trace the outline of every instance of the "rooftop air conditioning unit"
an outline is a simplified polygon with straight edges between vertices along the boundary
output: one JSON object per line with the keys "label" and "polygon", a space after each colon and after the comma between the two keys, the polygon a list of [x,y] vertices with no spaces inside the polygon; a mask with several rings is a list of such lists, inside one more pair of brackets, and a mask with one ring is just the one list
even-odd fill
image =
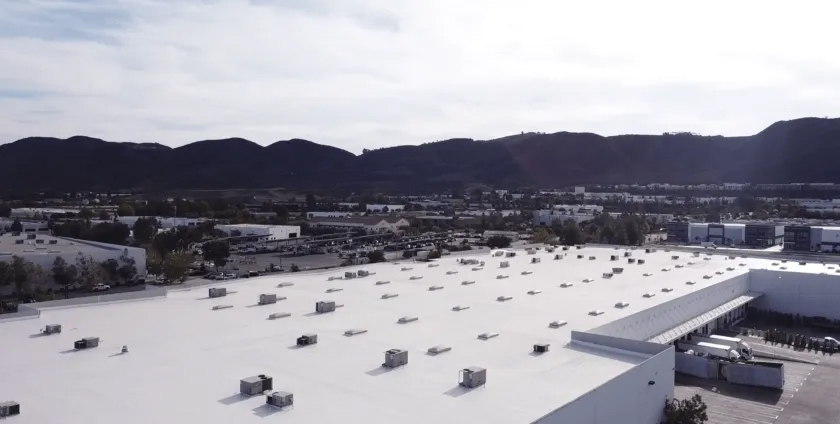
{"label": "rooftop air conditioning unit", "polygon": [[276,287],[280,288],[292,286],[295,284],[291,282],[282,282],[276,285],[278,286]]}
{"label": "rooftop air conditioning unit", "polygon": [[318,343],[318,338],[317,334],[309,333],[310,334],[305,334],[297,338],[296,343],[297,346],[306,346],[313,345]]}
{"label": "rooftop air conditioning unit", "polygon": [[510,277],[507,275],[501,274],[496,276],[497,279],[506,279]]}
{"label": "rooftop air conditioning unit", "polygon": [[549,351],[550,346],[551,345],[546,343],[544,344],[534,344],[533,347],[533,352],[539,354],[545,353]]}
{"label": "rooftop air conditioning unit", "polygon": [[623,273],[623,268],[619,267],[613,267],[612,270],[613,274],[618,274]]}
{"label": "rooftop air conditioning unit", "polygon": [[628,264],[632,264],[636,262],[636,259],[632,258],[628,258],[627,260]]}
{"label": "rooftop air conditioning unit", "polygon": [[565,282],[560,285],[561,288],[568,288],[574,286],[574,283]]}
{"label": "rooftop air conditioning unit", "polygon": [[50,240],[49,240],[48,244],[53,245],[54,245],[58,244],[58,240],[52,239]]}
{"label": "rooftop air conditioning unit", "polygon": [[679,256],[678,255],[675,255],[671,256],[671,259],[674,260],[678,260],[679,258]]}
{"label": "rooftop air conditioning unit", "polygon": [[584,245],[576,245],[576,247],[575,245],[576,249],[583,249]]}
{"label": "rooftop air conditioning unit", "polygon": [[404,267],[400,269],[402,270],[400,271],[409,271],[413,269],[414,268],[408,267]]}
{"label": "rooftop air conditioning unit", "polygon": [[419,320],[419,318],[415,316],[406,316],[398,319],[398,323],[403,324],[414,322]]}
{"label": "rooftop air conditioning unit", "polygon": [[32,240],[36,239],[36,234],[27,234],[27,240]]}
{"label": "rooftop air conditioning unit", "polygon": [[533,271],[523,271],[522,270],[521,275],[529,275],[533,274]]}
{"label": "rooftop air conditioning unit", "polygon": [[541,262],[541,258],[532,258],[531,261],[532,264],[540,263]]}
{"label": "rooftop air conditioning unit", "polygon": [[512,300],[512,296],[502,295],[504,296],[498,296],[496,300],[499,302],[503,302],[507,301]]}
{"label": "rooftop air conditioning unit", "polygon": [[330,288],[325,291],[326,293],[330,293],[339,292],[345,290],[342,288]]}
{"label": "rooftop air conditioning unit", "polygon": [[600,310],[594,310],[587,313],[591,316],[598,316],[604,314],[604,312]]}
{"label": "rooftop air conditioning unit", "polygon": [[291,314],[287,312],[276,312],[278,313],[273,313],[269,315],[268,319],[271,320],[279,319],[291,316]]}
{"label": "rooftop air conditioning unit", "polygon": [[782,263],[787,263],[787,260],[781,260]]}
{"label": "rooftop air conditioning unit", "polygon": [[514,257],[516,256],[516,252],[506,252],[505,255],[505,257]]}
{"label": "rooftop air conditioning unit", "polygon": [[529,249],[526,249],[526,253],[530,255],[532,255],[536,253],[536,250],[531,248],[527,248]]}
{"label": "rooftop air conditioning unit", "polygon": [[261,294],[259,297],[259,305],[264,305],[273,304],[277,302],[277,295],[275,294]]}
{"label": "rooftop air conditioning unit", "polygon": [[643,259],[639,259],[636,261],[638,265],[641,265],[645,263],[645,260]]}
{"label": "rooftop air conditioning unit", "polygon": [[452,311],[462,311],[471,308],[468,306],[461,305],[457,305],[452,308]]}
{"label": "rooftop air conditioning unit", "polygon": [[451,270],[446,272],[446,275],[453,275],[458,273],[458,271]]}
{"label": "rooftop air conditioning unit", "polygon": [[536,295],[542,293],[542,291],[540,290],[531,290],[527,292],[527,294],[532,295]]}
{"label": "rooftop air conditioning unit", "polygon": [[733,271],[736,269],[733,267],[727,267],[727,271]]}
{"label": "rooftop air conditioning unit", "polygon": [[655,296],[655,293],[651,292],[650,292],[643,294],[643,297],[647,298],[651,298]]}
{"label": "rooftop air conditioning unit", "polygon": [[273,381],[272,377],[263,374],[246,378],[240,380],[240,394],[247,396],[251,396],[264,393],[266,391],[272,390],[273,386]]}
{"label": "rooftop air conditioning unit", "polygon": [[662,287],[661,291],[664,292],[668,293],[673,291],[673,288],[667,287],[663,288]]}
{"label": "rooftop air conditioning unit", "polygon": [[74,342],[74,349],[79,350],[85,349],[94,348],[99,346],[99,337],[87,337],[82,339],[81,339]]}
{"label": "rooftop air conditioning unit", "polygon": [[418,280],[423,278],[423,276],[412,276],[408,279],[413,280]]}
{"label": "rooftop air conditioning unit", "polygon": [[687,280],[686,285],[694,285],[697,283],[693,281],[688,281]]}
{"label": "rooftop air conditioning unit", "polygon": [[562,246],[561,250],[566,251],[570,250],[569,249],[569,246]]}
{"label": "rooftop air conditioning unit", "polygon": [[389,368],[396,368],[407,365],[408,361],[408,351],[403,350],[399,349],[390,349],[385,352],[385,360],[382,366]]}
{"label": "rooftop air conditioning unit", "polygon": [[728,259],[734,260],[736,257],[734,255],[730,255],[729,257],[728,255]]}
{"label": "rooftop air conditioning unit", "polygon": [[470,285],[475,284],[475,281],[473,280],[466,280],[461,282],[461,285]]}
{"label": "rooftop air conditioning unit", "polygon": [[611,278],[613,277],[613,273],[603,273],[602,276],[604,278]]}
{"label": "rooftop air conditioning unit", "polygon": [[438,285],[433,285],[428,288],[429,291],[434,291],[441,290],[445,287]]}
{"label": "rooftop air conditioning unit", "polygon": [[479,334],[477,338],[481,340],[488,340],[493,338],[498,337],[499,334],[495,332],[487,332]]}
{"label": "rooftop air conditioning unit", "polygon": [[20,414],[20,406],[18,402],[12,401],[7,401],[3,402],[0,402],[0,418],[15,416]]}
{"label": "rooftop air conditioning unit", "polygon": [[318,301],[316,304],[316,313],[326,313],[335,311],[336,307],[335,301]]}
{"label": "rooftop air conditioning unit", "polygon": [[459,383],[460,386],[472,389],[477,388],[486,384],[486,369],[478,367],[470,367],[461,370],[460,374]]}
{"label": "rooftop air conditioning unit", "polygon": [[550,328],[555,328],[553,329],[559,328],[563,326],[567,325],[567,321],[559,320],[555,321],[552,321],[549,325]]}
{"label": "rooftop air conditioning unit", "polygon": [[24,244],[24,240],[20,239],[16,239],[18,240],[15,240],[15,244],[21,245]]}
{"label": "rooftop air conditioning unit", "polygon": [[624,252],[624,257],[630,257],[632,254],[633,253],[629,251],[625,251],[627,252]]}
{"label": "rooftop air conditioning unit", "polygon": [[594,260],[597,258],[594,256],[589,256],[588,260],[589,259],[590,260]]}
{"label": "rooftop air conditioning unit", "polygon": [[390,281],[378,281],[374,284],[377,285],[383,285],[390,284]]}
{"label": "rooftop air conditioning unit", "polygon": [[54,334],[58,334],[62,332],[62,326],[59,324],[50,324],[45,326],[45,327],[42,331],[43,334],[48,335]]}
{"label": "rooftop air conditioning unit", "polygon": [[44,244],[44,239],[36,239],[35,242],[37,244]]}
{"label": "rooftop air conditioning unit", "polygon": [[617,255],[611,255],[610,258],[611,261],[617,261],[619,258],[619,256]]}
{"label": "rooftop air conditioning unit", "polygon": [[294,405],[294,397],[292,393],[288,392],[279,391],[268,394],[266,398],[266,404],[279,408],[283,408]]}
{"label": "rooftop air conditioning unit", "polygon": [[215,311],[218,310],[222,310],[226,309],[233,308],[233,305],[215,305],[217,306],[213,306],[211,309]]}
{"label": "rooftop air conditioning unit", "polygon": [[369,331],[365,329],[351,329],[344,332],[344,336],[349,337],[350,337],[366,333]]}
{"label": "rooftop air conditioning unit", "polygon": [[429,266],[427,267],[432,268],[440,266],[438,265],[440,264],[432,263],[427,265]]}
{"label": "rooftop air conditioning unit", "polygon": [[510,266],[509,262],[508,261],[504,261],[500,263],[500,268],[506,268]]}
{"label": "rooftop air conditioning unit", "polygon": [[678,268],[682,268],[685,266],[681,264],[677,264],[673,267]]}
{"label": "rooftop air conditioning unit", "polygon": [[360,270],[357,272],[357,276],[360,277],[366,277],[370,275],[370,272],[366,270]]}
{"label": "rooftop air conditioning unit", "polygon": [[617,302],[614,306],[617,308],[624,308],[630,305],[629,304],[628,302]]}
{"label": "rooftop air conditioning unit", "polygon": [[800,260],[799,265],[806,265],[806,262],[805,261],[801,261]]}
{"label": "rooftop air conditioning unit", "polygon": [[579,255],[575,256],[578,258],[576,259],[583,259],[584,257],[584,255],[577,254]]}
{"label": "rooftop air conditioning unit", "polygon": [[554,260],[558,260],[563,259],[561,258],[564,257],[559,254],[555,254],[554,259]]}
{"label": "rooftop air conditioning unit", "polygon": [[438,345],[436,346],[431,347],[426,351],[430,355],[436,355],[451,351],[452,347],[443,345]]}
{"label": "rooftop air conditioning unit", "polygon": [[226,296],[227,292],[226,293],[226,288],[222,287],[218,287],[216,288],[209,288],[208,295],[211,298],[215,298],[222,297]]}
{"label": "rooftop air conditioning unit", "polygon": [[353,272],[345,272],[344,277],[346,279],[352,279],[357,277],[357,273]]}
{"label": "rooftop air conditioning unit", "polygon": [[708,275],[704,275],[703,278],[706,279],[711,279],[712,277],[713,276],[706,274]]}

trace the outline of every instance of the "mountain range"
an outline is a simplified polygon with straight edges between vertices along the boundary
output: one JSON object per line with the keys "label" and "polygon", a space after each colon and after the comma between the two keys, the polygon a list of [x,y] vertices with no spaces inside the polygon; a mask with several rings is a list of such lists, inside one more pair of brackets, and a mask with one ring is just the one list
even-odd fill
{"label": "mountain range", "polygon": [[775,123],[756,135],[740,137],[703,136],[687,133],[655,135],[623,135],[606,137],[590,133],[525,133],[492,140],[453,139],[413,146],[387,147],[356,155],[345,150],[300,139],[281,141],[265,146],[240,138],[199,141],[175,148],[153,143],[110,142],[84,136],[66,138],[31,137],[0,145],[0,191],[9,192],[56,190],[111,190],[137,188],[148,190],[252,188],[283,187],[296,190],[341,191],[430,192],[479,184],[494,187],[558,187],[576,184],[653,182],[688,183],[750,182],[757,183],[816,182],[840,182],[840,119],[805,118]]}

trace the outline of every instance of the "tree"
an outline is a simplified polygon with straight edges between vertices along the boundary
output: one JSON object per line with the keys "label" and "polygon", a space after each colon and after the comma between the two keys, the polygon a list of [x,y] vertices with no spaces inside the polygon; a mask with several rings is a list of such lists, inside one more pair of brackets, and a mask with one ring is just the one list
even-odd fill
{"label": "tree", "polygon": [[223,267],[227,264],[227,259],[230,255],[229,246],[227,242],[223,241],[212,241],[202,244],[202,254],[204,260],[213,262],[217,270],[219,267]]}
{"label": "tree", "polygon": [[146,262],[147,268],[147,273],[154,275],[161,275],[163,272],[163,261],[160,255],[157,251],[152,249],[148,249]]}
{"label": "tree", "polygon": [[368,252],[367,257],[370,263],[374,263],[383,262],[386,260],[385,257],[384,252],[379,250],[375,250]]}
{"label": "tree", "polygon": [[487,246],[492,249],[509,247],[511,243],[511,239],[502,235],[494,235],[487,240]]}
{"label": "tree", "polygon": [[706,222],[713,223],[717,223],[721,222],[720,212],[714,212],[714,211],[706,214],[706,219],[705,217]]}
{"label": "tree", "polygon": [[382,210],[381,208],[381,213],[389,213],[390,211],[387,205],[385,206],[383,206]]}
{"label": "tree", "polygon": [[564,245],[575,245],[580,244],[584,242],[583,234],[578,224],[573,220],[567,220],[564,224],[562,228],[562,241]]}
{"label": "tree", "polygon": [[132,279],[137,275],[137,271],[136,262],[134,258],[129,255],[128,249],[124,249],[123,253],[119,258],[119,263],[118,274],[123,280],[127,281]]}
{"label": "tree", "polygon": [[140,218],[136,220],[132,228],[133,236],[136,241],[140,243],[147,243],[151,241],[157,230],[159,222],[154,218],[151,217],[147,218]]}
{"label": "tree", "polygon": [[10,285],[14,282],[11,265],[10,263],[0,261],[0,287]]}
{"label": "tree", "polygon": [[547,229],[543,228],[537,228],[534,232],[532,236],[532,241],[535,243],[550,243],[555,239],[554,235],[550,233]]}
{"label": "tree", "polygon": [[185,253],[175,253],[168,256],[162,263],[162,273],[165,279],[170,282],[181,281],[186,277],[189,270],[189,266],[192,261],[192,257]]}
{"label": "tree", "polygon": [[87,220],[93,218],[93,211],[87,208],[83,208],[78,212],[77,216],[78,218]]}
{"label": "tree", "polygon": [[120,216],[133,216],[135,215],[135,211],[133,207],[129,204],[125,203],[121,203],[123,204],[120,204],[117,211],[117,215]]}
{"label": "tree", "polygon": [[89,231],[83,232],[81,238],[98,242],[105,243],[123,245],[125,244],[131,232],[127,225],[117,222],[103,222],[90,227]]}
{"label": "tree", "polygon": [[32,294],[34,290],[34,284],[38,281],[43,278],[43,272],[40,266],[36,265],[17,256],[12,256],[11,272],[16,291],[19,296],[28,296]]}
{"label": "tree", "polygon": [[110,219],[110,215],[107,211],[103,210],[99,212],[99,219],[102,220],[108,220]]}
{"label": "tree", "polygon": [[300,271],[300,267],[296,264],[293,263],[290,267],[290,271],[293,272],[298,272]]}
{"label": "tree", "polygon": [[23,228],[22,224],[19,219],[16,218],[13,222],[10,227],[10,231],[13,232],[23,232]]}
{"label": "tree", "polygon": [[100,263],[103,272],[103,276],[108,278],[112,282],[117,280],[119,276],[119,262],[115,259],[111,258],[104,261]]}
{"label": "tree", "polygon": [[6,218],[10,217],[11,213],[11,207],[7,205],[0,204],[0,217],[4,217]]}
{"label": "tree", "polygon": [[664,412],[666,417],[665,424],[701,424],[708,421],[708,416],[706,412],[707,408],[700,395],[694,395],[692,398],[683,400],[676,399],[666,400]]}
{"label": "tree", "polygon": [[78,275],[78,271],[75,265],[68,265],[66,261],[60,256],[55,259],[51,270],[52,276],[56,284],[62,287],[66,297],[67,299],[69,286],[75,282]]}
{"label": "tree", "polygon": [[104,278],[105,274],[101,264],[95,261],[92,256],[79,253],[76,259],[76,266],[78,274],[78,282],[86,289],[90,289],[96,284],[100,283]]}
{"label": "tree", "polygon": [[405,259],[411,259],[414,255],[412,251],[410,250],[404,250],[402,256]]}

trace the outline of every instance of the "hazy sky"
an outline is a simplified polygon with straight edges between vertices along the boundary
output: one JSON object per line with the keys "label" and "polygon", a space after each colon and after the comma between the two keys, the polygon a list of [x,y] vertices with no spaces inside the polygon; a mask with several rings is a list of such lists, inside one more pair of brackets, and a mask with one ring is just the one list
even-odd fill
{"label": "hazy sky", "polygon": [[838,1],[731,1],[397,0],[0,0],[0,143],[34,135],[66,137],[80,133],[114,141],[152,141],[174,146],[202,139],[239,136],[264,144],[296,136],[354,151],[396,144],[412,144],[454,137],[493,138],[523,131],[584,131],[605,134],[692,131],[708,134],[749,135],[776,121],[807,116],[836,116],[840,111],[840,55],[836,54],[840,33]]}

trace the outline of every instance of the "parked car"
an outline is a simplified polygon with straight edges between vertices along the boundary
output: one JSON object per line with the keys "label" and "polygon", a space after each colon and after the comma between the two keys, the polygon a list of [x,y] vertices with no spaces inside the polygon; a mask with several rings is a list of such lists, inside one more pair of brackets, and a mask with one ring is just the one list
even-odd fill
{"label": "parked car", "polygon": [[112,288],[108,285],[100,283],[101,284],[96,284],[90,289],[94,292],[107,291],[111,289]]}

